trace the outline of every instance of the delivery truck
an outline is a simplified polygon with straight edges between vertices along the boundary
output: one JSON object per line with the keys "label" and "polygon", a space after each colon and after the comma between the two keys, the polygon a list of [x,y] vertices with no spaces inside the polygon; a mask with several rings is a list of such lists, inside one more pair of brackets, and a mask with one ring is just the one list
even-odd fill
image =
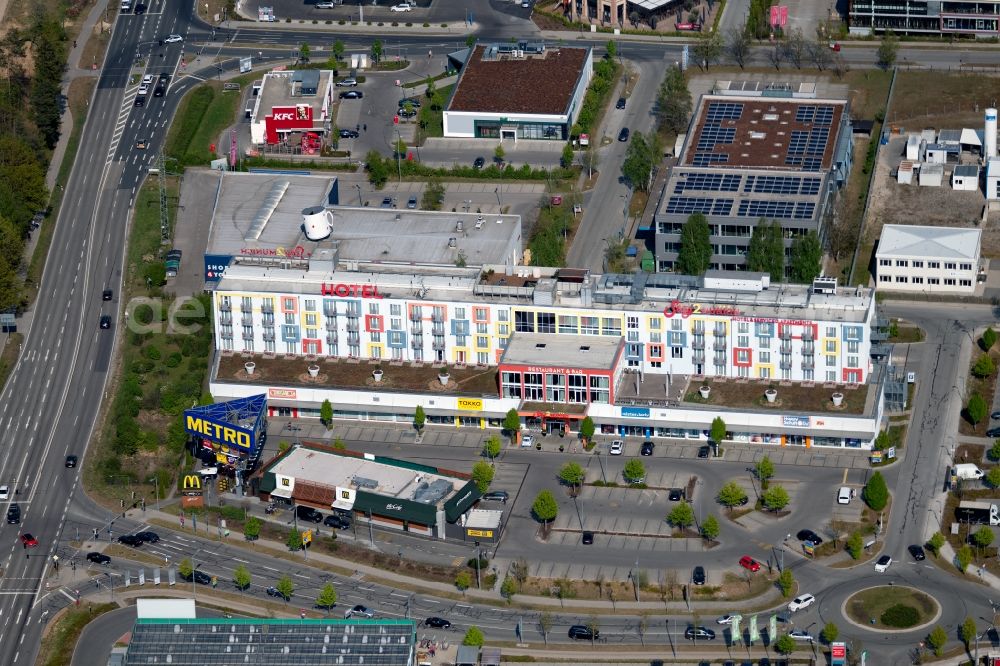
{"label": "delivery truck", "polygon": [[952,476],[961,480],[981,480],[984,476],[984,472],[974,464],[963,464],[955,464],[952,469]]}
{"label": "delivery truck", "polygon": [[981,524],[995,526],[1000,525],[1000,506],[991,502],[977,501],[962,501],[956,509],[956,517],[960,522],[972,524]]}

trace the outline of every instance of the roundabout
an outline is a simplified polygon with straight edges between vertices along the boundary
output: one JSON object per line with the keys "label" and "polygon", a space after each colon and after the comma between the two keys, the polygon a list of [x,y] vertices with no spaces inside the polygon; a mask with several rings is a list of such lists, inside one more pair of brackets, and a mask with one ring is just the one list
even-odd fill
{"label": "roundabout", "polygon": [[859,590],[848,596],[843,603],[842,614],[852,625],[872,631],[887,632],[915,631],[933,625],[942,614],[941,605],[930,595],[910,586],[889,584],[870,587]]}

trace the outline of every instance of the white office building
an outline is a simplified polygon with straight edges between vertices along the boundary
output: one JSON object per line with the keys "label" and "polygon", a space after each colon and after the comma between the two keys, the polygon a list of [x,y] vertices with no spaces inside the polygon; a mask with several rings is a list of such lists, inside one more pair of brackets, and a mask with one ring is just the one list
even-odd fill
{"label": "white office building", "polygon": [[980,270],[981,229],[904,225],[884,225],[876,253],[877,265],[877,289],[883,291],[937,293],[973,293]]}

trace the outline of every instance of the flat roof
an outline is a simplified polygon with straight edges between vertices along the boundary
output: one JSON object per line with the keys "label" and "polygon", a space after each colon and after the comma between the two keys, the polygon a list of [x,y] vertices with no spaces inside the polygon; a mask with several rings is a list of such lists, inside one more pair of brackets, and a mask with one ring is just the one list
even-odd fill
{"label": "flat roof", "polygon": [[877,256],[908,256],[947,259],[959,259],[976,260],[980,252],[981,228],[960,228],[948,227],[887,224],[883,226],[878,245]]}
{"label": "flat roof", "polygon": [[442,487],[450,486],[450,490],[433,503],[442,503],[467,484],[467,479],[426,471],[425,467],[419,471],[399,465],[298,446],[292,448],[286,455],[265,471],[334,487],[353,488],[385,496],[428,504],[419,495],[428,485],[439,481]]}
{"label": "flat roof", "polygon": [[577,84],[584,71],[590,49],[575,47],[548,47],[541,53],[533,53],[520,57],[504,54],[495,54],[496,45],[477,44],[462,70],[447,111],[559,115],[567,112]]}
{"label": "flat roof", "polygon": [[804,99],[707,94],[702,96],[695,116],[696,120],[680,161],[682,166],[712,166],[722,168],[772,168],[819,172],[829,171],[847,101],[830,99]]}
{"label": "flat roof", "polygon": [[613,368],[618,353],[623,343],[620,337],[587,336],[579,335],[561,335],[557,337],[544,334],[528,334],[519,332],[511,336],[500,362],[501,366],[506,364],[552,366],[572,368],[609,370]]}
{"label": "flat roof", "polygon": [[[333,79],[333,70],[286,70],[266,72],[262,80],[262,86],[258,95],[260,99],[258,108],[262,115],[269,115],[274,106],[293,106],[299,104],[308,104],[313,107],[313,118],[316,125],[321,122],[320,112],[323,106],[324,96]],[[302,82],[316,86],[317,90],[315,94],[302,94],[301,87]],[[319,77],[315,81],[311,78],[315,76]]]}
{"label": "flat roof", "polygon": [[[339,191],[340,185],[335,177],[306,175],[223,173],[212,221],[206,254],[241,256],[240,263],[274,262],[275,258],[298,257],[305,259],[326,250],[330,260],[384,263],[456,265],[462,257],[469,266],[510,262],[521,250],[521,219],[519,215],[428,211],[330,205],[330,201],[353,193]],[[309,241],[303,230],[303,210],[315,206],[325,207],[332,234],[322,241]],[[448,245],[455,238],[454,247]]]}

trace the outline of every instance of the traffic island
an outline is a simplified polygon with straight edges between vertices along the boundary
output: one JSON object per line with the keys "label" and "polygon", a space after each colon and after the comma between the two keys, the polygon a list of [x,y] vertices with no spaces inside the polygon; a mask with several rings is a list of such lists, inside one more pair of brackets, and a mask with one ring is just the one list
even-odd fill
{"label": "traffic island", "polygon": [[859,591],[847,598],[842,609],[844,616],[854,625],[875,631],[913,631],[932,625],[941,615],[941,605],[931,596],[914,588],[890,583],[889,585],[876,586]]}

